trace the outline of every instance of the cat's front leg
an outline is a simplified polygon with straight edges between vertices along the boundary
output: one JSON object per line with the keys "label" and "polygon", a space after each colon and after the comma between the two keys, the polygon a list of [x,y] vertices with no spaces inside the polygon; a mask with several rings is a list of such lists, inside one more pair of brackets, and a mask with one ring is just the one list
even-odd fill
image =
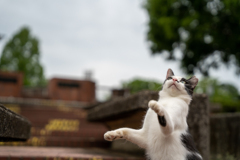
{"label": "cat's front leg", "polygon": [[125,139],[137,145],[142,148],[146,148],[147,144],[146,139],[144,135],[145,135],[145,133],[143,129],[137,130],[129,128],[122,128],[115,130],[106,132],[104,135],[104,139],[108,141],[112,141],[118,139]]}
{"label": "cat's front leg", "polygon": [[126,135],[127,136],[123,129],[117,129],[119,130],[109,131],[104,134],[104,139],[108,141],[112,141],[118,139],[126,139]]}
{"label": "cat's front leg", "polygon": [[165,110],[163,106],[161,106],[158,102],[154,100],[150,100],[148,104],[149,108],[150,108],[157,114],[159,123],[160,123],[161,129],[164,135],[165,134],[166,136],[171,134],[172,133],[174,129],[174,125],[173,122],[170,117],[166,110]]}

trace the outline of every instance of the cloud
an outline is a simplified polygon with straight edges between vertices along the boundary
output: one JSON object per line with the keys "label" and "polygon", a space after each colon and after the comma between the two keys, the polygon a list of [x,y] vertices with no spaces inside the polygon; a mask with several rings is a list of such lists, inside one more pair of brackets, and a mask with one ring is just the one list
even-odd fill
{"label": "cloud", "polygon": [[[74,0],[70,1],[62,0],[53,0],[49,1],[45,0],[38,1],[26,0],[0,1],[0,8],[1,34],[5,34],[5,39],[0,42],[0,50],[2,50],[3,45],[21,26],[26,25],[32,29],[32,33],[39,38],[40,42],[41,55],[41,61],[45,69],[45,73],[48,78],[58,75],[67,76],[82,77],[85,70],[92,69],[98,85],[102,85],[119,86],[121,82],[137,76],[161,80],[165,78],[165,73],[168,68],[172,68],[176,74],[181,75],[183,74],[179,68],[179,64],[163,60],[160,56],[151,56],[147,44],[146,39],[147,23],[148,19],[146,14],[142,7],[143,0],[122,0],[118,1],[106,0]],[[225,76],[219,71],[214,73],[220,79]],[[232,74],[228,76],[236,79]]]}

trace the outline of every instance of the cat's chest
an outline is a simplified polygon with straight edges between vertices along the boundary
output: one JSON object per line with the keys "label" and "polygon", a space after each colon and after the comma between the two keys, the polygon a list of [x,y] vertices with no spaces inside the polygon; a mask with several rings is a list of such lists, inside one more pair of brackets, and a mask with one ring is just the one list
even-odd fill
{"label": "cat's chest", "polygon": [[183,112],[187,114],[188,110],[188,106],[184,101],[177,99],[160,99],[158,102],[162,108],[163,108],[168,112],[169,112],[170,115],[171,113],[172,112]]}
{"label": "cat's chest", "polygon": [[160,136],[158,136],[149,140],[149,144],[151,144],[148,149],[148,154],[150,155],[151,159],[152,160],[173,160],[171,159],[183,160],[185,159],[186,151],[185,147],[182,144],[180,138],[180,131],[179,133],[175,132],[174,134],[168,137]]}
{"label": "cat's chest", "polygon": [[183,101],[179,99],[175,98],[165,98],[163,99],[159,99],[158,103],[163,107],[167,108],[170,107],[181,106],[186,104],[184,103],[183,102]]}

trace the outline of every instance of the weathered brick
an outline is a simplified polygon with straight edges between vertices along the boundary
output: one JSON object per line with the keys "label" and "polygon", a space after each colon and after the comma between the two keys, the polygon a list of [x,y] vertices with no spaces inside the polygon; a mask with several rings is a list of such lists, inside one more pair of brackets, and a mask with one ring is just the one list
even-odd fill
{"label": "weathered brick", "polygon": [[54,78],[49,81],[48,90],[50,99],[55,99],[68,100],[75,101],[90,102],[94,102],[95,100],[95,83],[91,81],[77,80],[68,79],[58,78]]}
{"label": "weathered brick", "polygon": [[18,72],[8,72],[0,71],[0,88],[1,88],[0,92],[0,96],[8,97],[9,96],[16,97],[20,97],[21,95],[22,86],[23,80],[23,74]]}

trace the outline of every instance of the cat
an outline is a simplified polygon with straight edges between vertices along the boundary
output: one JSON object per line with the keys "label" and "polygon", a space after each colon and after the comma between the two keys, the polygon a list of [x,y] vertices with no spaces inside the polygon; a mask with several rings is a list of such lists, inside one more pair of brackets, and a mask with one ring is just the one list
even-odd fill
{"label": "cat", "polygon": [[144,119],[143,126],[141,129],[137,130],[129,128],[122,128],[111,131],[106,132],[104,135],[104,139],[108,141],[112,141],[118,139],[125,139],[133,143],[146,150],[146,155],[148,159],[153,160],[202,160],[202,158],[195,146],[192,137],[188,131],[187,118],[189,107],[192,97],[193,91],[196,86],[199,80],[194,76],[188,79],[183,78],[179,76],[175,76],[172,70],[168,68],[166,79],[163,84],[162,88],[159,93],[160,97],[158,101],[152,100],[149,101],[148,106],[149,108]]}

